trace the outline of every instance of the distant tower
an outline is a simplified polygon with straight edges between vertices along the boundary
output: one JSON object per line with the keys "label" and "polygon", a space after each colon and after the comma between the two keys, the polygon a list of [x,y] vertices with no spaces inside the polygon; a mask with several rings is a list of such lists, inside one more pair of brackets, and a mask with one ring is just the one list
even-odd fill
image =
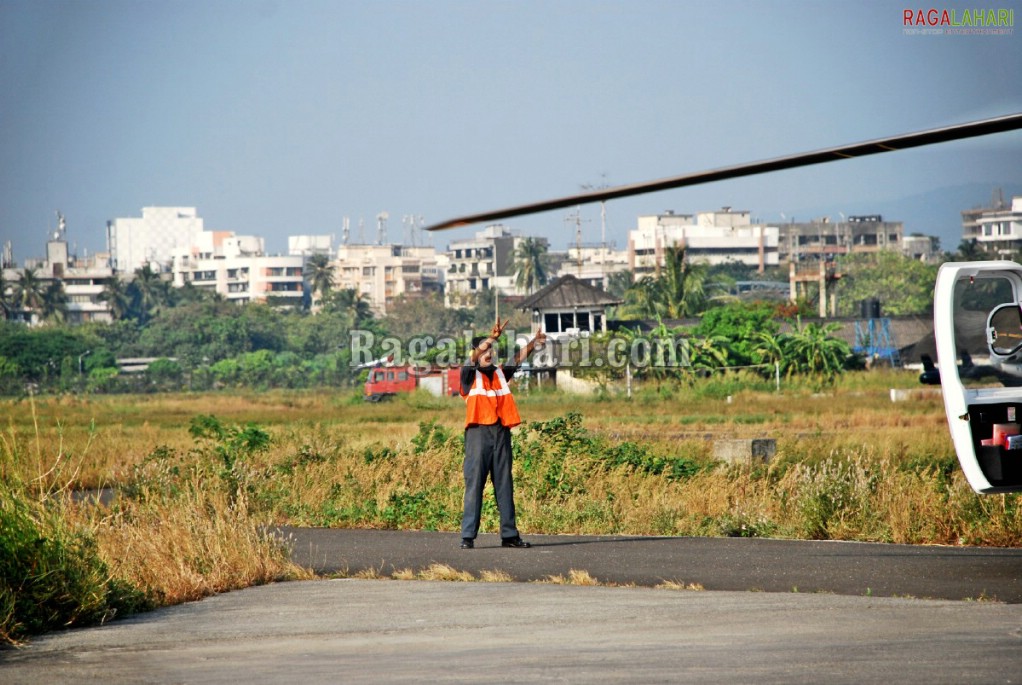
{"label": "distant tower", "polygon": [[0,268],[13,268],[14,266],[12,243],[9,240],[4,243],[2,255],[0,259]]}
{"label": "distant tower", "polygon": [[575,212],[566,217],[566,221],[575,222],[576,246],[576,257],[577,275],[581,277],[583,264],[583,253],[582,249],[583,245],[582,232],[582,225],[581,212],[580,208],[576,208]]}
{"label": "distant tower", "polygon": [[345,216],[343,219],[342,238],[342,242],[345,246],[348,244],[350,235],[350,222],[349,217]]}
{"label": "distant tower", "polygon": [[386,210],[377,215],[378,229],[377,245],[382,245],[386,244],[386,223],[389,218],[389,214]]}

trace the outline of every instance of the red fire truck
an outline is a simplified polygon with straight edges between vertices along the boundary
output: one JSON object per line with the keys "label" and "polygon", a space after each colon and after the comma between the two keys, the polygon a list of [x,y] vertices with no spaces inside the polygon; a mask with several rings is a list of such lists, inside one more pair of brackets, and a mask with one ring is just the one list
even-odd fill
{"label": "red fire truck", "polygon": [[455,396],[460,394],[460,367],[381,366],[371,368],[364,386],[363,400],[371,402],[376,402],[399,393],[407,393],[421,388],[437,396]]}

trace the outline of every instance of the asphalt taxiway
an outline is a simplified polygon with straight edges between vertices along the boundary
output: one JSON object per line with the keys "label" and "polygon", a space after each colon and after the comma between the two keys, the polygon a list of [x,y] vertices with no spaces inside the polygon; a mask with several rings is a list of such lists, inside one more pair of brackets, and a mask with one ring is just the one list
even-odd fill
{"label": "asphalt taxiway", "polygon": [[[478,575],[484,570],[499,571],[512,582],[474,582],[335,579],[273,584],[225,594],[116,621],[103,626],[51,633],[18,650],[0,650],[0,682],[18,685],[61,683],[388,683],[392,682],[779,683],[1008,683],[1022,680],[1022,550],[930,547],[746,539],[526,536],[535,546],[525,550],[501,548],[495,536],[480,536],[476,550],[460,550],[451,533],[287,529],[295,560],[326,574],[347,575],[369,570],[380,576],[442,564]],[[570,586],[539,582],[573,571],[584,571],[602,586]]]}

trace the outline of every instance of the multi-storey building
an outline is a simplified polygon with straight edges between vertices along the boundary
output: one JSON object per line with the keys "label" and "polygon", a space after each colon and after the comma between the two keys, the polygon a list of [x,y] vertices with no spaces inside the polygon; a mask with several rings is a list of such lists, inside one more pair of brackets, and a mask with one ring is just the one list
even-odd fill
{"label": "multi-storey building", "polygon": [[[504,295],[522,294],[516,291],[515,252],[523,237],[512,234],[504,225],[492,225],[479,232],[472,238],[451,242],[447,251],[449,262],[446,275],[445,300],[448,306],[459,307],[474,305],[474,296],[484,290],[493,289]],[[538,238],[542,243],[546,245],[546,238]]]}
{"label": "multi-storey building", "polygon": [[1022,196],[1013,197],[1009,206],[998,194],[994,199],[991,207],[971,209],[962,212],[963,226],[963,239],[968,241],[975,240],[977,244],[996,254],[1006,257],[1016,255],[1022,248]]}
{"label": "multi-storey building", "polygon": [[757,267],[761,272],[768,267],[777,266],[779,261],[778,253],[779,231],[777,227],[751,222],[749,211],[737,211],[725,206],[720,212],[704,212],[694,215],[682,215],[669,211],[663,214],[638,217],[636,229],[629,232],[628,264],[636,278],[653,274],[664,265],[664,250],[672,245],[685,246],[687,260],[718,264],[736,262]]}
{"label": "multi-storey building", "polygon": [[334,277],[335,286],[340,289],[352,289],[368,300],[373,312],[384,316],[388,308],[398,296],[415,297],[425,292],[438,292],[442,286],[442,275],[436,250],[431,247],[414,247],[398,245],[343,245],[338,249]]}
{"label": "multi-storey building", "polygon": [[173,283],[177,288],[189,283],[198,288],[211,290],[234,302],[270,302],[280,305],[297,307],[303,305],[305,292],[303,271],[305,258],[301,255],[269,256],[265,254],[262,237],[238,236],[231,232],[203,231],[189,247],[176,249],[173,254]]}
{"label": "multi-storey building", "polygon": [[[103,253],[95,254],[88,258],[77,258],[69,253],[63,227],[52,234],[47,244],[45,259],[27,259],[23,269],[16,268],[12,259],[4,260],[9,266],[3,269],[3,281],[13,293],[25,269],[32,269],[39,281],[40,290],[45,291],[56,282],[62,286],[64,295],[64,320],[71,324],[90,322],[111,322],[112,318],[110,306],[99,297],[114,274],[108,254]],[[33,324],[40,320],[41,311],[21,309],[12,313],[12,320]]]}
{"label": "multi-storey building", "polygon": [[902,237],[902,253],[915,260],[925,262],[932,262],[940,256],[939,238],[933,236],[914,234]]}
{"label": "multi-storey building", "polygon": [[610,286],[610,278],[612,274],[629,270],[629,254],[627,250],[616,250],[607,245],[575,246],[568,247],[566,257],[560,264],[554,275],[558,277],[569,275],[574,276],[577,280],[596,288],[607,290]]}
{"label": "multi-storey building", "polygon": [[186,249],[195,244],[204,230],[203,221],[198,215],[195,207],[143,207],[141,218],[118,218],[107,223],[107,243],[113,268],[120,272],[131,273],[148,263],[155,272],[171,264],[176,250]]}
{"label": "multi-storey building", "polygon": [[838,256],[857,253],[873,253],[883,250],[904,250],[903,240],[904,230],[902,222],[884,221],[881,215],[849,216],[845,222],[831,222],[828,217],[809,222],[780,224],[779,258],[782,262],[829,261]]}

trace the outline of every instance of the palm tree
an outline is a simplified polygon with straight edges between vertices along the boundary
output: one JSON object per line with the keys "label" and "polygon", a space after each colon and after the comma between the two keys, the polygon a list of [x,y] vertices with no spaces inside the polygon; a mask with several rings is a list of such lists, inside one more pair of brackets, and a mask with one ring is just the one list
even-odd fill
{"label": "palm tree", "polygon": [[[317,253],[310,256],[304,267],[304,276],[310,287],[314,306],[324,298],[332,289],[334,284],[335,266],[331,263],[328,255],[324,253]],[[318,293],[319,301],[315,300]]]}
{"label": "palm tree", "polygon": [[789,375],[793,372],[799,372],[831,379],[844,370],[846,362],[851,353],[849,346],[844,340],[830,336],[840,325],[833,323],[822,326],[812,322],[804,326],[798,318],[796,330],[785,336],[784,347],[789,366]]}
{"label": "palm tree", "polygon": [[663,266],[657,276],[645,276],[626,290],[624,295],[626,303],[622,308],[622,313],[651,319],[656,318],[677,319],[693,316],[703,311],[706,301],[706,291],[704,286],[709,268],[704,264],[692,264],[687,261],[685,247],[675,244],[665,249]]}
{"label": "palm tree", "polygon": [[13,302],[15,308],[24,310],[37,309],[42,306],[43,298],[43,286],[35,268],[25,268],[21,274],[19,280],[15,286]]}
{"label": "palm tree", "polygon": [[530,293],[545,285],[548,281],[547,266],[547,242],[538,238],[528,237],[519,242],[514,254],[514,258],[516,273],[516,286],[518,290]]}
{"label": "palm tree", "polygon": [[624,293],[626,303],[622,308],[625,312],[629,312],[640,318],[654,319],[663,315],[661,285],[659,279],[649,276],[644,276]]}
{"label": "palm tree", "polygon": [[373,317],[372,311],[369,302],[363,294],[354,289],[344,289],[330,292],[326,297],[322,305],[324,311],[346,315],[350,317],[351,325],[356,326]]}
{"label": "palm tree", "polygon": [[67,312],[67,296],[62,281],[57,278],[49,283],[43,292],[42,301],[42,316],[43,320],[61,323],[65,321]]}
{"label": "palm tree", "polygon": [[707,267],[703,264],[690,264],[686,258],[686,247],[677,243],[664,249],[664,266],[660,276],[662,304],[666,317],[677,319],[694,315],[701,311],[705,302],[704,282],[706,277]]}
{"label": "palm tree", "polygon": [[974,238],[972,239],[963,239],[960,243],[954,256],[955,261],[978,261],[987,258],[986,249]]}
{"label": "palm tree", "polygon": [[148,320],[158,313],[161,306],[165,301],[166,285],[161,278],[159,273],[153,271],[147,262],[143,267],[135,270],[135,276],[129,288],[133,291],[138,307],[140,320],[144,322]]}
{"label": "palm tree", "polygon": [[634,273],[630,270],[611,273],[607,279],[607,289],[608,293],[616,297],[622,297],[627,290],[634,284]]}
{"label": "palm tree", "polygon": [[114,320],[121,320],[127,316],[131,307],[131,299],[127,284],[123,281],[117,275],[113,275],[104,285],[101,293],[99,294],[98,299],[106,302],[111,311],[111,315]]}
{"label": "palm tree", "polygon": [[13,308],[13,296],[8,293],[10,286],[9,282],[4,278],[2,266],[0,266],[0,313],[5,321],[8,319]]}

